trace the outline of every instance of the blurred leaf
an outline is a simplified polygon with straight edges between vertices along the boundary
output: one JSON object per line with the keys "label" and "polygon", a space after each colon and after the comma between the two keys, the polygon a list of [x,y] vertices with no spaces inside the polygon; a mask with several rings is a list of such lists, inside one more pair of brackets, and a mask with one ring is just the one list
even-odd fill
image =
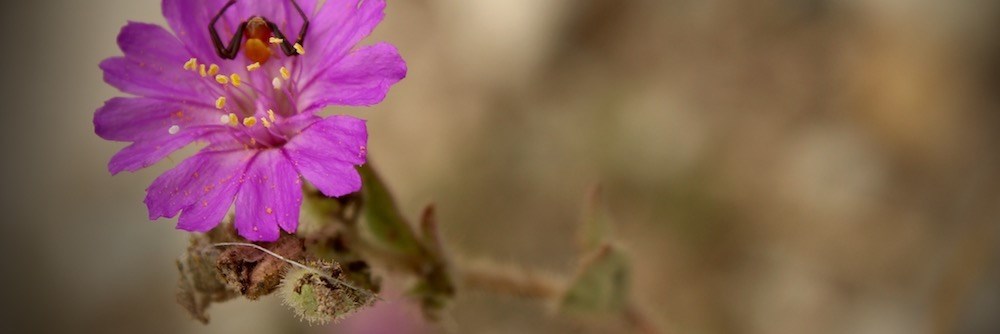
{"label": "blurred leaf", "polygon": [[588,194],[587,203],[585,204],[581,227],[578,231],[578,241],[584,253],[588,253],[593,251],[605,243],[612,239],[613,233],[612,221],[603,201],[600,186],[594,186]]}
{"label": "blurred leaf", "polygon": [[630,277],[628,259],[617,248],[609,244],[604,244],[589,256],[583,260],[577,274],[571,282],[560,303],[560,310],[564,312],[619,312],[624,310],[627,301],[628,287]]}
{"label": "blurred leaf", "polygon": [[455,288],[453,278],[450,273],[448,263],[441,240],[433,205],[427,205],[424,210],[420,222],[421,240],[429,255],[427,261],[426,269],[421,275],[420,279],[410,291],[410,294],[419,300],[425,318],[434,321],[439,320],[440,314],[455,294]]}
{"label": "blurred leaf", "polygon": [[414,256],[421,256],[422,249],[410,226],[400,212],[396,203],[383,181],[377,174],[369,163],[358,168],[363,182],[362,192],[363,202],[363,215],[364,219],[363,230],[378,247],[394,252]]}
{"label": "blurred leaf", "polygon": [[430,271],[425,277],[421,277],[408,291],[409,296],[417,300],[420,304],[424,318],[433,321],[440,320],[441,314],[455,293],[451,278],[442,268],[438,267],[437,270]]}

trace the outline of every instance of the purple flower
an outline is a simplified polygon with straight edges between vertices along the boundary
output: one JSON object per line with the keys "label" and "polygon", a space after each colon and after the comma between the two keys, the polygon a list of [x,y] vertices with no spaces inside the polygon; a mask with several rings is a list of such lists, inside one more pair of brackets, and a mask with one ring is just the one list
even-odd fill
{"label": "purple flower", "polygon": [[[384,16],[385,0],[327,0],[319,10],[315,0],[297,0],[309,19],[309,29],[301,45],[295,45],[298,55],[288,56],[282,50],[279,39],[258,40],[253,51],[271,53],[267,58],[249,54],[250,37],[233,60],[219,57],[208,30],[210,20],[225,6],[226,0],[164,0],[161,7],[173,33],[157,25],[130,22],[121,30],[117,41],[125,56],[105,59],[100,65],[107,83],[134,97],[115,97],[97,110],[94,119],[95,133],[107,140],[132,142],[109,160],[111,174],[145,168],[193,142],[205,143],[205,148],[157,178],[147,190],[146,203],[150,219],[179,216],[177,228],[190,231],[209,231],[222,220],[235,200],[235,226],[241,236],[253,241],[276,241],[280,229],[293,234],[296,230],[302,197],[300,176],[329,196],[340,196],[360,190],[361,182],[355,166],[365,164],[367,135],[365,121],[349,116],[320,117],[315,114],[327,105],[368,106],[383,100],[390,86],[405,77],[407,67],[394,46],[382,43],[356,48],[356,44],[370,33]],[[274,23],[287,39],[296,39],[303,21],[289,0],[240,0],[223,14],[215,27],[226,44],[242,22],[258,15]]]}

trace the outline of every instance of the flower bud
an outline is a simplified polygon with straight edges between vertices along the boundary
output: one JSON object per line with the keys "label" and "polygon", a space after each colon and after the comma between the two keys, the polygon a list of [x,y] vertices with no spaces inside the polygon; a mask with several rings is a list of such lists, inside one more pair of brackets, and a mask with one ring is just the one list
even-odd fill
{"label": "flower bud", "polygon": [[296,267],[289,270],[285,276],[279,291],[284,303],[290,307],[301,319],[314,323],[321,324],[339,320],[356,311],[373,303],[375,295],[370,291],[355,287],[346,281],[346,277],[338,264],[318,263],[310,263],[310,267],[317,267],[321,270],[312,270]]}

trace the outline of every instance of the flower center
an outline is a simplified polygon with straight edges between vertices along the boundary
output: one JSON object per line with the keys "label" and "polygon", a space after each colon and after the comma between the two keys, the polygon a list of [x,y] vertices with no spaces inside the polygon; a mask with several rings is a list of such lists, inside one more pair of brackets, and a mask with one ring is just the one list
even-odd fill
{"label": "flower center", "polygon": [[[207,66],[196,58],[192,58],[182,65],[184,69],[201,76],[206,89],[218,97],[210,103],[219,114],[219,121],[227,133],[247,148],[258,148],[277,147],[282,145],[299,130],[294,121],[287,121],[299,113],[296,104],[297,88],[293,79],[293,72],[280,63],[296,63],[283,58],[265,63],[259,60],[243,68],[238,68],[231,73],[222,73],[222,69],[214,63]],[[177,133],[180,129],[171,127],[168,132],[172,134]],[[272,37],[271,43],[282,43]]]}

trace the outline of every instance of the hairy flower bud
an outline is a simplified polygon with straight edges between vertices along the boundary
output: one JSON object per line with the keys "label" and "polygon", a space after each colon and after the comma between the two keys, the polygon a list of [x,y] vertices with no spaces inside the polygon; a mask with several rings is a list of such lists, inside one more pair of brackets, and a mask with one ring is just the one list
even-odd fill
{"label": "hairy flower bud", "polygon": [[320,270],[314,270],[299,268],[292,268],[286,274],[279,291],[284,303],[294,310],[299,317],[312,323],[322,324],[341,319],[364,307],[369,306],[373,303],[375,295],[370,291],[349,284],[339,265],[326,263],[311,263],[310,266]]}

